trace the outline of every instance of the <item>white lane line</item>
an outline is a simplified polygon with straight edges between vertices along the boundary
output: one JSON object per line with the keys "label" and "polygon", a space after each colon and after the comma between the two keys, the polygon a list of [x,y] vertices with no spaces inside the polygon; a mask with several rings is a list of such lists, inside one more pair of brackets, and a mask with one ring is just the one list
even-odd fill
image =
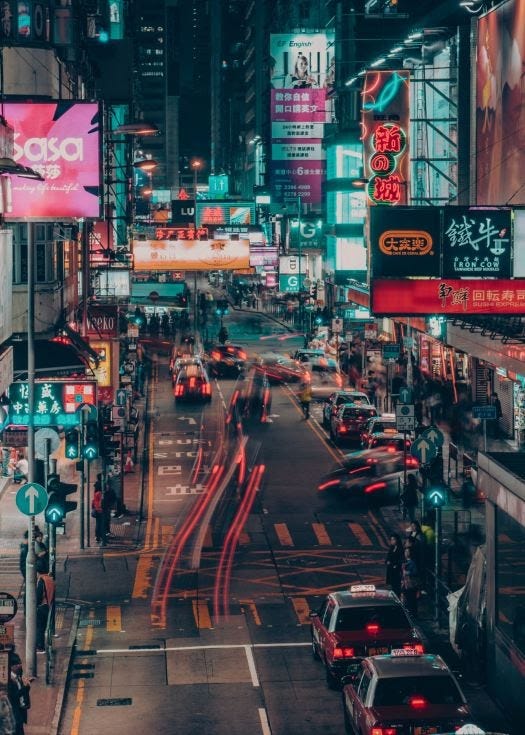
{"label": "white lane line", "polygon": [[266,710],[263,708],[258,708],[258,712],[261,725],[261,730],[264,735],[271,735],[271,730]]}
{"label": "white lane line", "polygon": [[222,391],[219,383],[217,379],[215,379],[216,387],[219,393],[223,407],[226,411],[226,405]]}
{"label": "white lane line", "polygon": [[153,649],[144,648],[140,649],[118,648],[105,648],[96,650],[96,654],[128,654],[145,653],[149,654],[156,653],[163,653],[173,651],[184,651],[214,649],[222,649],[227,650],[231,649],[260,648],[266,648],[311,647],[311,642],[285,642],[283,643],[269,643],[249,644],[249,647],[245,644],[221,644],[190,646],[172,646],[159,649]]}
{"label": "white lane line", "polygon": [[245,645],[244,648],[246,655],[253,686],[258,688],[260,685],[256,669],[255,662],[252,649],[250,645]]}

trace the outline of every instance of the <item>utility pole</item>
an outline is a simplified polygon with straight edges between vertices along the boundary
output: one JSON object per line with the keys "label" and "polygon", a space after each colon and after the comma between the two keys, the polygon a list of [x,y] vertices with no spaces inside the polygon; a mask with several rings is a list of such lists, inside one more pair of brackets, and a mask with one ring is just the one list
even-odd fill
{"label": "utility pole", "polygon": [[[33,483],[35,479],[35,442],[34,419],[35,369],[34,326],[35,310],[34,293],[35,287],[34,250],[34,223],[27,221],[27,263],[28,275],[27,279],[28,295],[28,322],[27,326],[28,340],[28,352],[27,356],[28,368],[28,405],[29,409],[28,428],[28,482]],[[36,676],[36,606],[36,561],[34,541],[35,531],[35,516],[30,514],[28,522],[28,553],[26,561],[25,615],[26,635],[26,668],[30,676]]]}
{"label": "utility pole", "polygon": [[299,263],[298,275],[299,307],[299,317],[300,331],[303,332],[303,310],[302,287],[302,251],[301,228],[302,202],[300,194],[297,198],[298,220],[298,241]]}

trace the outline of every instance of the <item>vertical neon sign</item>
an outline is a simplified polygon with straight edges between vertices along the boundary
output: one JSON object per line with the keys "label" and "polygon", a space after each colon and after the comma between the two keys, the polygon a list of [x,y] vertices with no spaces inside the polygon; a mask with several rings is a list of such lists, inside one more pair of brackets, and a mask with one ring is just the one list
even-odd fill
{"label": "vertical neon sign", "polygon": [[367,190],[370,205],[395,205],[408,203],[408,181],[409,159],[408,133],[409,129],[409,71],[369,71],[366,75],[362,95],[362,136],[366,177],[368,178]]}

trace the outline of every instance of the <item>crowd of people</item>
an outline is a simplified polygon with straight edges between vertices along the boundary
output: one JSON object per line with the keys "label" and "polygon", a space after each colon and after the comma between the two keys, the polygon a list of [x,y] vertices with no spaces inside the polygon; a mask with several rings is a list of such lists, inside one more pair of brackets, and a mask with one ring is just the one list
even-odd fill
{"label": "crowd of people", "polygon": [[434,535],[432,526],[427,523],[422,525],[416,520],[411,520],[404,539],[397,533],[391,533],[389,541],[389,547],[385,561],[386,571],[386,583],[403,602],[410,613],[416,618],[418,611],[418,602],[422,593],[428,567],[432,560]]}

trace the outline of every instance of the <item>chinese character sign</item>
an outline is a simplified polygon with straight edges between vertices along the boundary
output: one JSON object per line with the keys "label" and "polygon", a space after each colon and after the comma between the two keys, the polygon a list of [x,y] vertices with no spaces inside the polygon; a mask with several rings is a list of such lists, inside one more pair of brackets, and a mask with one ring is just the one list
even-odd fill
{"label": "chinese character sign", "polygon": [[365,174],[368,179],[367,190],[370,204],[391,206],[408,203],[408,181],[409,159],[408,139],[409,123],[409,71],[367,71],[362,94],[362,112],[363,142],[365,154]]}
{"label": "chinese character sign", "polygon": [[[46,381],[35,383],[33,421],[35,427],[52,426],[75,426],[80,424],[81,418],[79,407],[85,403],[96,405],[96,384],[93,380],[82,383],[69,383],[54,381]],[[29,405],[28,384],[24,382],[12,383],[9,389],[9,424],[27,426],[29,422]]]}
{"label": "chinese character sign", "polygon": [[522,315],[525,310],[525,279],[486,279],[475,278],[466,280],[465,279],[374,279],[371,284],[372,311],[375,316],[388,315],[473,315],[493,314],[507,315],[511,314]]}
{"label": "chinese character sign", "polygon": [[450,278],[480,276],[491,276],[497,278],[507,278],[511,276],[512,251],[511,226],[511,209],[473,209],[458,207],[445,207],[443,223],[443,277]]}

